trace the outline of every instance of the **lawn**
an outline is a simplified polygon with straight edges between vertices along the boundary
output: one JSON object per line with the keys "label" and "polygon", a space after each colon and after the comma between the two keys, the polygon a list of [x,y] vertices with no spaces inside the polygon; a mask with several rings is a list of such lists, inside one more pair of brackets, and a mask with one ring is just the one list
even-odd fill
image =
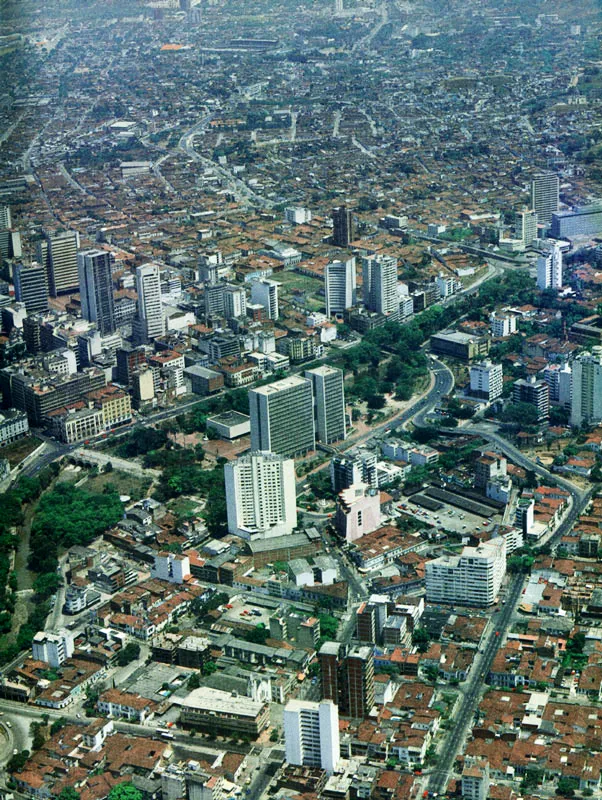
{"label": "lawn", "polygon": [[25,457],[39,446],[43,442],[35,436],[30,436],[21,439],[0,449],[0,458],[8,459],[10,464],[11,468],[20,463]]}
{"label": "lawn", "polygon": [[309,276],[300,274],[294,271],[284,270],[271,276],[271,278],[277,282],[282,284],[285,289],[289,291],[295,289],[312,294],[316,294],[324,287],[324,283],[320,280]]}
{"label": "lawn", "polygon": [[181,496],[169,502],[168,507],[169,511],[179,518],[187,518],[198,514],[202,510],[197,502],[185,496]]}
{"label": "lawn", "polygon": [[117,489],[121,495],[126,495],[131,497],[132,501],[136,501],[146,496],[151,480],[139,478],[133,475],[128,474],[115,469],[108,473],[101,473],[97,475],[89,477],[83,486],[87,491],[99,494],[102,494],[104,489],[107,484],[113,484]]}

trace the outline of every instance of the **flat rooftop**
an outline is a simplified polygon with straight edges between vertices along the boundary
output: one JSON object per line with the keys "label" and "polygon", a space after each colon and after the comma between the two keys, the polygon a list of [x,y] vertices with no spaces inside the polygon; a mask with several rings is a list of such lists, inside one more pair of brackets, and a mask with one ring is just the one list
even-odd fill
{"label": "flat rooftop", "polygon": [[176,697],[172,698],[172,702],[185,708],[196,709],[203,711],[214,712],[218,714],[232,714],[254,718],[260,714],[265,704],[237,694],[233,694],[208,687],[201,687],[192,691],[184,698]]}

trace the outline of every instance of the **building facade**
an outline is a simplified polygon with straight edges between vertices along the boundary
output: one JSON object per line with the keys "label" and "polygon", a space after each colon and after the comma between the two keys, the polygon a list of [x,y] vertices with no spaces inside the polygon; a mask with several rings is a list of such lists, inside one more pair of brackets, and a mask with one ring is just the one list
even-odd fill
{"label": "building facade", "polygon": [[336,260],[327,264],[325,271],[325,283],[326,313],[329,317],[335,314],[342,314],[347,309],[356,305],[357,299],[356,265],[355,256],[344,261]]}
{"label": "building facade", "polygon": [[559,179],[557,175],[553,173],[547,173],[536,175],[531,182],[531,208],[537,215],[538,222],[548,224],[552,221],[552,214],[558,212],[559,206]]}
{"label": "building facade", "polygon": [[24,303],[28,314],[33,314],[48,311],[48,293],[47,274],[45,270],[41,265],[37,264],[26,266],[22,264],[17,264],[14,268],[14,276],[15,298],[18,302]]}
{"label": "building facade", "polygon": [[426,595],[429,602],[481,607],[493,605],[498,595],[506,570],[506,544],[503,537],[498,537],[475,547],[465,547],[460,555],[445,555],[426,563]]}
{"label": "building facade", "polygon": [[368,256],[362,259],[363,289],[363,298],[366,309],[389,316],[399,314],[399,299],[397,289],[397,258],[385,255]]}
{"label": "building facade", "polygon": [[312,387],[310,382],[299,376],[294,375],[265,386],[254,388],[249,391],[249,397],[251,424],[251,450],[256,451],[269,451],[285,456],[300,455],[315,449],[315,436]]}
{"label": "building facade", "polygon": [[584,425],[599,424],[602,420],[602,347],[594,347],[591,353],[583,353],[575,359],[572,365],[572,389],[570,422],[573,427]]}
{"label": "building facade", "polygon": [[324,365],[308,370],[304,374],[306,379],[311,383],[313,395],[315,428],[316,439],[323,443],[329,443],[345,439],[346,433],[346,418],[343,371],[339,369]]}
{"label": "building facade", "polygon": [[338,706],[331,700],[324,700],[319,703],[292,699],[285,707],[283,717],[286,760],[289,764],[321,768],[330,774],[336,770],[340,757],[339,726]]}
{"label": "building facade", "polygon": [[102,250],[88,250],[78,253],[78,271],[82,314],[85,319],[95,323],[101,335],[106,336],[116,331],[111,258],[110,253]]}
{"label": "building facade", "polygon": [[142,341],[149,341],[161,336],[165,333],[165,322],[161,300],[160,268],[158,264],[150,263],[136,268],[136,287],[138,298],[137,336]]}
{"label": "building facade", "polygon": [[470,366],[470,392],[477,397],[481,398],[490,402],[502,395],[503,385],[503,369],[501,364],[495,364],[489,360],[488,360]]}

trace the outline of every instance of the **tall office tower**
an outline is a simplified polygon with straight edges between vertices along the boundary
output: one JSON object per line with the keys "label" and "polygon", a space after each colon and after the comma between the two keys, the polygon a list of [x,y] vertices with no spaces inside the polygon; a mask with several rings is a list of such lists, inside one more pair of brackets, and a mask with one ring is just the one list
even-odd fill
{"label": "tall office tower", "polygon": [[0,230],[8,229],[12,228],[11,212],[9,206],[0,206]]}
{"label": "tall office tower", "polygon": [[470,393],[485,400],[491,401],[501,396],[503,389],[503,369],[501,364],[495,364],[488,360],[470,366]]}
{"label": "tall office tower", "polygon": [[300,455],[315,449],[315,434],[313,408],[313,397],[311,383],[300,376],[293,375],[271,384],[249,390],[249,396],[251,427],[251,450],[269,451],[286,456]]}
{"label": "tall office tower", "polygon": [[268,318],[272,320],[278,319],[279,314],[278,295],[278,289],[279,285],[277,282],[266,279],[262,279],[251,282],[251,300],[253,304],[259,304],[265,308]]}
{"label": "tall office tower", "polygon": [[516,403],[520,402],[527,403],[534,406],[537,411],[537,420],[540,422],[549,419],[549,387],[545,380],[539,380],[533,375],[526,379],[520,379],[515,382],[513,388],[513,401]]}
{"label": "tall office tower", "polygon": [[263,539],[290,534],[297,525],[295,473],[294,460],[267,452],[252,452],[224,465],[228,526],[228,531],[248,540]]}
{"label": "tall office tower", "polygon": [[318,655],[318,661],[320,669],[320,675],[321,697],[324,700],[331,700],[338,704],[341,690],[340,674],[341,664],[341,660],[344,654],[345,646],[338,642],[329,641],[324,643],[320,649]]}
{"label": "tall office tower", "polygon": [[516,238],[522,241],[525,247],[529,247],[538,236],[538,232],[537,228],[538,220],[537,212],[528,209],[524,209],[516,214],[515,223],[515,232]]}
{"label": "tall office tower", "polygon": [[433,603],[444,603],[480,607],[490,606],[495,602],[506,571],[506,540],[501,536],[473,547],[465,547],[459,555],[444,555],[425,563],[427,600]]}
{"label": "tall office tower", "polygon": [[340,758],[339,723],[338,708],[332,700],[324,700],[319,703],[310,701],[290,700],[285,707],[283,717],[285,744],[285,759],[290,764],[321,768],[331,775],[336,769]]}
{"label": "tall office tower", "polygon": [[160,268],[158,264],[150,263],[136,268],[136,286],[138,297],[138,311],[139,335],[147,341],[163,335],[165,331],[165,324],[161,300],[160,277]]}
{"label": "tall office tower", "polygon": [[343,372],[339,369],[324,365],[305,371],[305,378],[311,382],[313,391],[315,428],[316,439],[325,444],[344,439],[346,435],[346,421],[344,387]]}
{"label": "tall office tower", "polygon": [[553,173],[547,173],[535,176],[531,183],[531,208],[536,212],[538,222],[548,224],[552,221],[552,214],[559,210],[559,179],[557,175]]}
{"label": "tall office tower", "polygon": [[399,298],[397,290],[397,258],[385,255],[378,255],[362,258],[363,276],[363,298],[366,309],[386,315],[397,315],[399,311]]}
{"label": "tall office tower", "polygon": [[333,223],[333,230],[332,243],[339,247],[348,247],[350,243],[355,237],[352,211],[344,205],[332,210],[331,215]]}
{"label": "tall office tower", "polygon": [[562,277],[562,251],[558,245],[553,245],[549,251],[540,254],[537,261],[537,286],[541,291],[550,288],[555,289],[559,289],[563,286]]}
{"label": "tall office tower", "polygon": [[344,5],[343,0],[335,0],[335,13],[340,13],[344,10]]}
{"label": "tall office tower", "polygon": [[325,277],[326,312],[329,317],[335,314],[341,314],[347,309],[356,305],[356,290],[357,286],[356,277],[356,265],[355,256],[344,261],[336,260],[331,262],[326,266]]}
{"label": "tall office tower", "polygon": [[42,266],[34,263],[29,266],[18,264],[14,267],[14,276],[15,296],[17,301],[24,303],[28,314],[32,314],[46,311],[48,308],[48,294],[47,277],[46,272]]}
{"label": "tall office tower", "polygon": [[37,260],[46,270],[48,277],[49,294],[53,297],[66,293],[77,291],[78,287],[78,271],[77,252],[79,248],[79,235],[75,230],[53,234],[46,233],[45,238],[37,243]]}
{"label": "tall office tower", "polygon": [[574,360],[572,366],[572,391],[570,423],[573,427],[595,424],[602,422],[602,347],[594,347],[591,354],[587,352],[583,353]]}
{"label": "tall office tower", "polygon": [[343,663],[343,670],[342,685],[343,695],[341,704],[343,708],[343,713],[352,718],[363,718],[368,716],[374,704],[374,669],[373,648],[365,646],[351,648]]}
{"label": "tall office tower", "polygon": [[226,285],[223,292],[224,304],[224,314],[227,319],[237,318],[246,316],[246,297],[245,290],[242,286],[230,285]]}
{"label": "tall office tower", "polygon": [[99,333],[104,336],[116,332],[111,258],[110,253],[101,250],[93,249],[78,253],[78,269],[82,314],[85,319],[96,323]]}
{"label": "tall office tower", "polygon": [[224,315],[225,309],[225,285],[221,281],[205,285],[204,294],[205,315],[208,317],[220,317]]}

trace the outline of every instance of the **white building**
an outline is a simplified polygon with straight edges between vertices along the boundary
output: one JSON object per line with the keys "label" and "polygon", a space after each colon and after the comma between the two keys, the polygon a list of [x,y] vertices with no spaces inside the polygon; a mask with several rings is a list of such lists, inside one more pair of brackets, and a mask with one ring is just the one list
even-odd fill
{"label": "white building", "polygon": [[356,295],[357,285],[355,256],[344,261],[336,260],[327,264],[325,271],[325,283],[326,313],[329,318],[334,314],[341,314],[347,309],[356,305],[357,300]]}
{"label": "white building", "polygon": [[267,279],[261,279],[251,282],[251,303],[263,306],[266,310],[268,318],[273,320],[278,319],[279,314],[278,295],[278,289],[279,285],[277,282]]}
{"label": "white building", "polygon": [[344,386],[343,371],[329,366],[323,365],[304,372],[305,377],[312,385],[316,439],[324,443],[329,443],[345,439],[346,434],[346,420]]}
{"label": "white building", "polygon": [[461,282],[455,279],[453,276],[440,274],[436,279],[436,284],[439,290],[440,297],[444,299],[451,296],[460,290],[461,290],[462,286]]}
{"label": "white building", "polygon": [[489,402],[490,402],[502,395],[503,385],[503,372],[502,365],[494,363],[488,360],[470,366],[470,393]]}
{"label": "white building", "polygon": [[289,534],[297,527],[296,494],[294,460],[267,452],[253,452],[226,464],[224,468],[228,525],[229,532],[247,539],[262,539]]}
{"label": "white building", "polygon": [[73,634],[65,629],[61,629],[55,633],[49,631],[36,633],[33,639],[32,646],[32,653],[33,659],[49,664],[50,667],[57,668],[67,659],[70,658],[74,651],[74,641]]}
{"label": "white building", "polygon": [[386,315],[399,315],[399,303],[397,291],[397,258],[385,255],[368,256],[362,259],[363,277],[363,298],[366,309]]}
{"label": "white building", "polygon": [[312,218],[311,210],[303,207],[286,207],[284,211],[284,220],[289,223],[295,225],[301,225],[309,223]]}
{"label": "white building", "polygon": [[150,263],[136,268],[136,287],[138,298],[138,313],[139,337],[147,341],[162,336],[165,332],[165,324],[161,300],[160,268],[158,264]]}
{"label": "white building", "polygon": [[151,577],[170,582],[180,584],[190,579],[190,564],[188,556],[181,554],[165,552],[159,552],[154,557],[154,563],[151,568]]}
{"label": "white building", "polygon": [[516,213],[515,224],[515,237],[520,240],[525,247],[530,247],[538,235],[538,219],[537,212],[531,209],[526,209]]}
{"label": "white building", "polygon": [[331,700],[324,700],[319,703],[292,699],[285,707],[283,716],[286,760],[289,764],[310,766],[321,768],[330,774],[336,770],[340,757],[338,706]]}
{"label": "white building", "polygon": [[234,285],[226,285],[223,292],[224,310],[224,314],[227,319],[242,317],[246,316],[246,295],[243,287]]}
{"label": "white building", "polygon": [[23,411],[16,409],[7,409],[0,413],[0,447],[8,444],[26,435],[29,431],[29,424],[27,414]]}
{"label": "white building", "polygon": [[489,796],[489,788],[490,784],[489,777],[489,765],[487,761],[484,761],[479,764],[467,765],[463,768],[461,783],[461,796],[467,800],[486,800]]}
{"label": "white building", "polygon": [[501,536],[474,547],[465,547],[460,555],[445,555],[426,563],[426,594],[428,602],[483,607],[493,605],[498,595],[506,571],[506,542]]}
{"label": "white building", "polygon": [[549,224],[552,219],[552,214],[559,210],[559,176],[553,173],[544,173],[534,177],[531,183],[531,208],[536,212],[537,216],[538,222]]}
{"label": "white building", "polygon": [[583,353],[574,360],[572,367],[572,393],[570,422],[572,427],[577,427],[583,424],[596,424],[602,421],[602,347],[594,347],[591,354],[587,352]]}
{"label": "white building", "polygon": [[560,246],[554,244],[549,251],[540,254],[537,261],[537,286],[541,291],[550,288],[559,290],[562,286],[562,252]]}
{"label": "white building", "polygon": [[549,388],[549,395],[550,403],[567,409],[571,409],[572,387],[572,370],[570,365],[549,364],[543,371],[543,377]]}
{"label": "white building", "polygon": [[516,316],[512,314],[497,314],[494,312],[490,315],[491,331],[493,337],[507,337],[517,332],[517,325]]}

